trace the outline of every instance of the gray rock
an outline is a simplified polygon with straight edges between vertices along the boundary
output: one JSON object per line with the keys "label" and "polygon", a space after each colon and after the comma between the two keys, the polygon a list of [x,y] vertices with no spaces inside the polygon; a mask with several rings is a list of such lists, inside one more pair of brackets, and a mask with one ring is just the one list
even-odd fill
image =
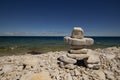
{"label": "gray rock", "polygon": [[84,54],[67,54],[68,57],[78,60],[80,60],[90,57],[88,55]]}
{"label": "gray rock", "polygon": [[78,27],[74,27],[73,31],[72,32],[72,38],[82,39],[84,36],[84,32],[82,28]]}
{"label": "gray rock", "polygon": [[72,64],[76,63],[77,61],[77,60],[70,58],[66,56],[60,56],[58,59],[63,62],[65,63]]}

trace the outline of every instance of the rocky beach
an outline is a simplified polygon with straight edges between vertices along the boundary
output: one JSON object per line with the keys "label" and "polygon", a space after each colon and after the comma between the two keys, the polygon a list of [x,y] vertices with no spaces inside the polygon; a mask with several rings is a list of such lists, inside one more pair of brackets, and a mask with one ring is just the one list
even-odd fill
{"label": "rocky beach", "polygon": [[68,51],[51,51],[42,53],[37,51],[33,51],[24,53],[21,53],[21,55],[3,56],[0,57],[0,80],[120,80],[120,47],[110,47],[102,49],[100,48],[93,49],[89,49],[87,46],[94,44],[94,40],[91,38],[85,38],[84,35],[84,31],[79,27],[74,27],[72,34],[70,37],[64,37],[65,42],[67,42],[70,46]]}
{"label": "rocky beach", "polygon": [[[63,51],[49,52],[42,54],[35,54],[37,55],[30,54],[22,55],[4,56],[0,57],[0,80],[120,80],[120,47],[108,47],[110,48],[99,49],[101,48],[95,49],[93,50],[97,52],[98,52],[99,57],[100,61],[100,69],[97,70],[88,68],[83,64],[83,61],[79,62],[79,64],[76,64],[72,66],[68,66],[68,68],[58,66],[60,61],[58,59],[61,55],[65,55],[69,53],[67,51]],[[74,67],[72,70],[71,67]],[[45,78],[47,79],[44,79]]]}

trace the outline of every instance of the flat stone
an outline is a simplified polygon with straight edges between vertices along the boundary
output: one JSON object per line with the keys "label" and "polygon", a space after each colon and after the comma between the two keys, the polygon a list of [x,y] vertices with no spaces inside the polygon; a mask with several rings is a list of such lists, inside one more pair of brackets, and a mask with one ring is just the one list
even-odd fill
{"label": "flat stone", "polygon": [[73,80],[71,74],[69,73],[68,72],[65,76],[64,80]]}
{"label": "flat stone", "polygon": [[75,65],[73,64],[66,64],[64,67],[64,68],[71,69],[71,70],[75,68]]}
{"label": "flat stone", "polygon": [[79,49],[77,50],[70,50],[70,53],[73,54],[87,54],[88,50],[89,49]]}
{"label": "flat stone", "polygon": [[23,59],[23,64],[27,66],[35,66],[39,64],[39,59],[35,57],[28,56]]}
{"label": "flat stone", "polygon": [[63,62],[65,63],[72,64],[76,63],[77,61],[77,60],[70,58],[66,56],[60,56],[58,59]]}
{"label": "flat stone", "polygon": [[80,60],[90,57],[88,55],[84,54],[67,54],[68,57],[78,60]]}
{"label": "flat stone", "polygon": [[76,69],[75,68],[74,73],[76,76],[81,75],[81,73]]}
{"label": "flat stone", "polygon": [[79,39],[73,38],[69,38],[68,41],[69,44],[72,45],[76,46],[83,45],[87,45],[85,46],[89,45],[92,45],[94,42],[95,41],[91,38],[87,38]]}
{"label": "flat stone", "polygon": [[78,27],[74,27],[73,31],[72,32],[72,38],[82,39],[84,36],[84,32],[82,28]]}
{"label": "flat stone", "polygon": [[70,38],[71,37],[65,36],[64,39],[65,42],[68,42]]}
{"label": "flat stone", "polygon": [[89,64],[96,64],[100,62],[99,56],[97,52],[90,50],[89,49],[87,54],[89,57],[86,62]]}
{"label": "flat stone", "polygon": [[35,73],[30,72],[22,76],[20,80],[52,80],[48,72],[45,72]]}
{"label": "flat stone", "polygon": [[101,67],[100,66],[99,64],[87,64],[86,66],[91,69],[93,69],[97,70]]}
{"label": "flat stone", "polygon": [[72,45],[71,44],[70,49],[82,49],[87,47],[84,45],[78,45],[74,46],[76,45]]}
{"label": "flat stone", "polygon": [[2,72],[7,73],[12,72],[14,69],[14,65],[11,65],[7,64],[9,65],[4,65],[2,69]]}

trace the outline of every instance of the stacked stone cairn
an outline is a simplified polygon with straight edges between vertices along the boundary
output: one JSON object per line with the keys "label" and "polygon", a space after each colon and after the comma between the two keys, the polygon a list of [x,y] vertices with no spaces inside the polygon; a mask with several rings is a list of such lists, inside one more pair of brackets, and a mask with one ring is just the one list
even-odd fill
{"label": "stacked stone cairn", "polygon": [[60,67],[68,68],[69,69],[73,69],[77,66],[82,65],[80,64],[84,64],[83,66],[93,69],[99,69],[100,61],[98,53],[90,49],[87,49],[86,46],[92,45],[94,42],[95,41],[91,38],[84,38],[84,32],[82,28],[78,27],[74,27],[74,29],[73,29],[71,37],[64,37],[65,42],[69,43],[70,45],[70,49],[66,55],[63,55],[58,58]]}

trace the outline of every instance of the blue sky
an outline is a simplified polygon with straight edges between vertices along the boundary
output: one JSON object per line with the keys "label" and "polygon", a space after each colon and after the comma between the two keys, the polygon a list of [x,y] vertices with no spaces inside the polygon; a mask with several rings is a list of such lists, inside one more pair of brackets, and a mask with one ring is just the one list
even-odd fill
{"label": "blue sky", "polygon": [[86,36],[120,36],[120,0],[0,0],[0,36],[6,36],[4,35],[11,36],[42,36],[40,35],[47,36],[63,36],[70,35],[72,30],[74,26],[79,26],[83,28]]}

